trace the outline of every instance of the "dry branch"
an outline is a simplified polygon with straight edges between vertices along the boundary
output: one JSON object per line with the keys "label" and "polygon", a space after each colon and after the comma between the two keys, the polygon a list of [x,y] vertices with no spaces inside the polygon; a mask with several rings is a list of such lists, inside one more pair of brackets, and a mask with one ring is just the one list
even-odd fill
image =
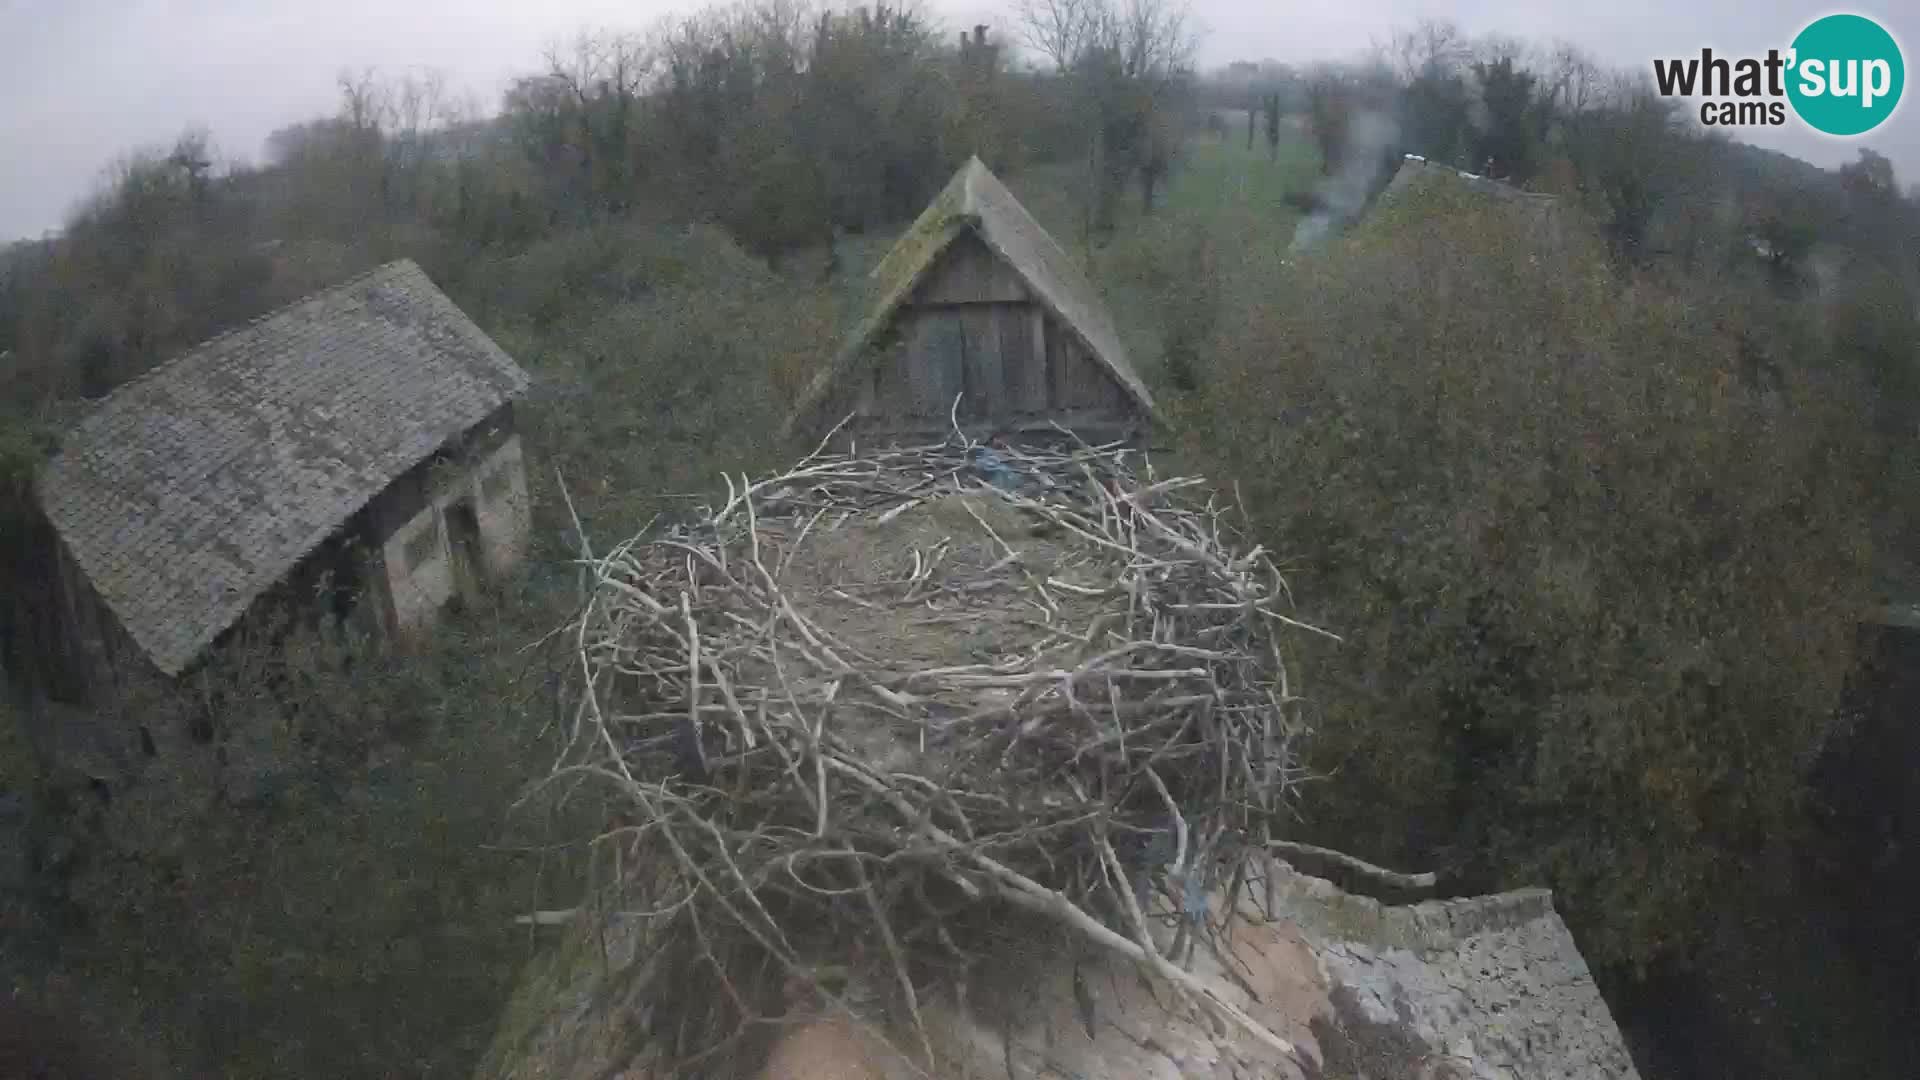
{"label": "dry branch", "polygon": [[1341,867],[1355,874],[1391,888],[1413,891],[1433,889],[1437,884],[1437,874],[1433,872],[1405,873],[1388,869],[1336,850],[1304,843],[1272,839],[1268,845],[1277,855],[1297,859],[1316,860]]}
{"label": "dry branch", "polygon": [[1135,478],[1128,449],[1084,445],[983,449],[956,438],[944,444],[837,455],[825,443],[779,476],[727,479],[726,501],[592,555],[580,537],[590,594],[569,634],[576,645],[573,722],[557,772],[595,777],[615,787],[635,820],[616,846],[645,869],[622,907],[648,909],[662,941],[687,941],[674,996],[655,1011],[653,1030],[671,1060],[717,1062],[711,1051],[750,1024],[755,974],[806,978],[854,959],[874,985],[893,985],[920,1037],[921,987],[951,976],[985,905],[1012,903],[1133,960],[1279,1051],[1293,1048],[1179,965],[1179,948],[1208,935],[1206,897],[1255,877],[1302,773],[1294,755],[1302,730],[1281,658],[1284,634],[1320,631],[1293,618],[1283,578],[1261,548],[1235,546],[1225,507],[1193,499],[1199,480]]}

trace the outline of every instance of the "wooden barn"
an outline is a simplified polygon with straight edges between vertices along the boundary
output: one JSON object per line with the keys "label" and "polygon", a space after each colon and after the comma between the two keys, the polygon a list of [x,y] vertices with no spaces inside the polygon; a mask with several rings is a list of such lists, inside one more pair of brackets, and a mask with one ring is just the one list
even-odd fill
{"label": "wooden barn", "polygon": [[787,433],[815,438],[851,415],[848,431],[865,440],[923,441],[947,433],[956,421],[973,436],[1004,434],[1010,437],[1052,433],[1056,422],[1091,440],[1144,438],[1155,413],[1151,395],[1129,361],[1105,304],[1075,262],[976,157],[964,165],[873,272],[876,303],[837,355],[810,383],[786,425]]}
{"label": "wooden barn", "polygon": [[518,560],[529,536],[526,479],[511,403],[528,387],[528,376],[410,262],[402,260],[321,292],[207,342],[113,391],[71,433],[37,478],[37,493],[49,534],[45,593],[32,606],[39,691],[50,700],[84,703],[131,675],[179,676],[259,603],[274,598],[355,618],[390,633],[424,629],[450,597],[479,588]]}

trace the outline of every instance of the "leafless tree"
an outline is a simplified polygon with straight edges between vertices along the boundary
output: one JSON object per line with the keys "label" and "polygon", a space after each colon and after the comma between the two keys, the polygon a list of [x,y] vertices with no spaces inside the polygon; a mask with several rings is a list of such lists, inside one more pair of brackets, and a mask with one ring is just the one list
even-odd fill
{"label": "leafless tree", "polygon": [[599,96],[631,101],[637,98],[651,72],[654,52],[642,38],[634,35],[601,31],[583,32],[567,43],[550,45],[545,51],[546,75],[564,87],[580,108],[589,108]]}
{"label": "leafless tree", "polygon": [[1111,34],[1133,77],[1166,81],[1191,68],[1198,45],[1198,35],[1189,8],[1180,0],[1125,0],[1124,6],[1104,6],[1103,33]]}
{"label": "leafless tree", "polygon": [[1400,83],[1409,84],[1424,74],[1453,72],[1466,62],[1472,51],[1469,41],[1457,25],[1447,20],[1424,18],[1411,27],[1395,31],[1383,42],[1376,43],[1373,50],[1377,62],[1389,70]]}
{"label": "leafless tree", "polygon": [[1087,137],[1088,191],[1086,229],[1090,233],[1109,229],[1116,197],[1130,173],[1140,180],[1143,202],[1150,210],[1157,185],[1168,171],[1178,139],[1171,116],[1197,51],[1198,33],[1185,0],[1021,0],[1016,9],[1024,41],[1053,62],[1058,73],[1069,81]]}
{"label": "leafless tree", "polygon": [[1109,0],[1018,0],[1015,11],[1022,39],[1027,45],[1051,61],[1059,73],[1066,73],[1095,40],[1104,13],[1108,10]]}
{"label": "leafless tree", "polygon": [[358,71],[344,70],[338,77],[337,81],[342,94],[340,119],[353,131],[359,133],[379,133],[387,129],[391,114],[391,97],[389,88],[372,68],[364,68]]}
{"label": "leafless tree", "polygon": [[1541,65],[1542,85],[1556,112],[1563,114],[1583,112],[1598,104],[1603,76],[1600,67],[1576,46],[1566,42],[1558,42],[1551,48]]}

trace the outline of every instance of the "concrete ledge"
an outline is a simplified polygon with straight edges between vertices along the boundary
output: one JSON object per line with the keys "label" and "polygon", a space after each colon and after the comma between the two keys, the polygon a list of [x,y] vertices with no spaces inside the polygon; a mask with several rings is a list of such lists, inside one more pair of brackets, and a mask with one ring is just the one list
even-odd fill
{"label": "concrete ledge", "polygon": [[1484,896],[1444,900],[1431,900],[1404,906],[1388,905],[1367,897],[1346,893],[1327,880],[1303,874],[1276,863],[1276,898],[1282,913],[1307,931],[1384,948],[1402,948],[1417,952],[1455,948],[1465,939],[1479,934],[1510,929],[1555,914],[1550,889],[1531,888]]}

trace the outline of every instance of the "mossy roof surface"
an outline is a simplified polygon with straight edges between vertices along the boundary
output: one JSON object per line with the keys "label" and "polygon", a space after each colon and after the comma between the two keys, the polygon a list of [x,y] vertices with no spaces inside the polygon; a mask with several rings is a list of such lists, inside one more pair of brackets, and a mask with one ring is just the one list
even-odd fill
{"label": "mossy roof surface", "polygon": [[813,377],[786,426],[789,432],[815,413],[879,337],[940,255],[960,236],[971,230],[1024,280],[1040,302],[1086,345],[1093,357],[1117,380],[1146,415],[1154,412],[1152,395],[1131,364],[1103,299],[1074,261],[977,157],[969,160],[909,227],[873,271],[873,299],[867,314],[850,334],[843,348]]}

